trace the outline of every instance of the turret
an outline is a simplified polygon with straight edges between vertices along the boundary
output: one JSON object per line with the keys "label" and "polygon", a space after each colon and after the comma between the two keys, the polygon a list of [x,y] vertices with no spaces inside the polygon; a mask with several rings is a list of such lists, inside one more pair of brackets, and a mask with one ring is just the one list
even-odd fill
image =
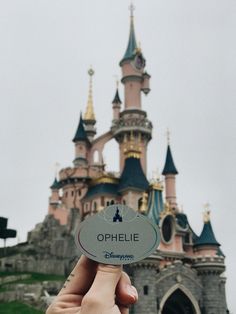
{"label": "turret", "polygon": [[226,309],[227,307],[226,303],[225,290],[225,279],[224,274],[225,270],[224,257],[222,254],[219,254],[219,247],[220,245],[216,239],[213,230],[210,219],[210,211],[206,210],[204,214],[204,225],[201,233],[194,245],[195,257],[193,266],[196,270],[199,277],[204,290],[203,296],[202,313],[227,313]]}
{"label": "turret", "polygon": [[59,202],[59,193],[60,185],[57,179],[56,177],[53,183],[50,187],[51,191],[50,201],[50,205],[57,205]]}
{"label": "turret", "polygon": [[121,104],[122,103],[120,99],[118,88],[118,85],[116,91],[115,96],[112,102],[113,106],[113,120],[118,120],[120,116],[120,112]]}
{"label": "turret", "polygon": [[92,77],[94,74],[95,73],[93,69],[91,67],[88,72],[89,76],[89,91],[87,104],[86,111],[84,115],[84,122],[85,130],[90,141],[90,143],[93,139],[96,133],[96,127],[95,129],[96,120],[93,106],[93,102],[92,83]]}
{"label": "turret", "polygon": [[87,157],[88,147],[90,144],[90,143],[85,130],[83,121],[82,116],[82,114],[80,114],[80,118],[78,127],[75,135],[73,139],[73,141],[75,144],[75,158],[73,162],[76,168],[77,167],[81,165],[86,165],[87,163]]}
{"label": "turret", "polygon": [[168,142],[167,151],[165,165],[162,173],[165,177],[165,186],[166,198],[166,202],[168,202],[171,208],[172,209],[176,210],[177,208],[176,195],[176,181],[175,177],[178,173],[178,172],[175,166],[172,155],[171,150],[169,143]]}
{"label": "turret", "polygon": [[207,255],[214,256],[218,254],[219,249],[220,245],[216,239],[215,235],[214,234],[210,219],[210,211],[208,210],[204,212],[204,223],[202,231],[200,235],[196,240],[194,244],[194,248],[195,252],[199,255]]}

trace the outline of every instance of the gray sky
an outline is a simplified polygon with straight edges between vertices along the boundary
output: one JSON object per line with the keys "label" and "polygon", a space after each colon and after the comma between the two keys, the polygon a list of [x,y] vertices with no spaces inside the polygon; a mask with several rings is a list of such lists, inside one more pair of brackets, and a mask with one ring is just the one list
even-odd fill
{"label": "gray sky", "polygon": [[[0,185],[1,215],[9,218],[9,227],[17,229],[21,241],[25,240],[27,232],[37,223],[42,221],[47,211],[49,188],[53,180],[55,162],[59,162],[61,167],[71,165],[74,155],[72,139],[76,130],[80,111],[85,109],[88,90],[88,69],[91,63],[95,69],[94,86],[94,101],[99,135],[111,126],[112,108],[111,103],[115,90],[114,74],[120,75],[119,63],[127,45],[129,26],[128,0],[103,0],[97,1],[63,0],[0,0],[0,139],[1,147],[0,162],[1,168]],[[236,177],[236,134],[235,111],[236,93],[235,83],[236,75],[236,45],[235,40],[236,18],[236,0],[177,0],[136,0],[135,23],[136,35],[147,61],[147,69],[151,76],[151,93],[143,99],[143,106],[154,125],[153,139],[148,149],[148,175],[158,168],[162,171],[166,150],[165,130],[168,126],[172,132],[171,141],[172,150],[179,173],[177,180],[178,202],[182,205],[195,231],[199,234],[202,228],[202,212],[204,202],[210,202],[212,211],[212,222],[215,234],[226,256],[228,303],[231,312],[236,313],[235,289],[236,275],[235,269],[236,261],[235,195]],[[109,169],[118,169],[118,157],[114,159],[114,152],[119,152],[111,142],[105,149],[105,158]],[[8,243],[16,244],[15,240]],[[122,86],[120,92],[123,97]]]}

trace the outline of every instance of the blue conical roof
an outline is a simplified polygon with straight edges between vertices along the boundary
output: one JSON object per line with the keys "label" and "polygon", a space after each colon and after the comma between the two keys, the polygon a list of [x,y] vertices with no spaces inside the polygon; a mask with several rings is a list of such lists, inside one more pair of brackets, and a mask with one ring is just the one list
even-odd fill
{"label": "blue conical roof", "polygon": [[55,190],[60,188],[60,185],[58,181],[57,182],[57,178],[56,177],[53,183],[50,187],[50,189]]}
{"label": "blue conical roof", "polygon": [[112,102],[112,104],[121,104],[122,103],[120,99],[119,94],[118,88],[117,88],[115,96]]}
{"label": "blue conical roof", "polygon": [[84,125],[82,117],[82,114],[80,114],[80,118],[78,127],[75,135],[73,139],[73,142],[82,141],[88,141],[87,135],[85,129],[84,130]]}
{"label": "blue conical roof", "polygon": [[147,190],[149,185],[149,184],[143,171],[142,168],[139,158],[131,157],[130,157],[125,160],[125,163],[123,171],[121,175],[118,190],[119,191],[125,190],[131,188],[137,189],[143,191]]}
{"label": "blue conical roof", "polygon": [[124,61],[127,60],[133,59],[134,56],[137,48],[137,44],[135,35],[134,24],[133,17],[131,17],[130,30],[128,45],[125,53],[124,56],[121,61],[120,64]]}
{"label": "blue conical roof", "polygon": [[167,150],[167,152],[165,164],[162,174],[164,175],[171,174],[178,174],[178,172],[175,166],[172,155],[170,147],[170,145],[168,145]]}
{"label": "blue conical roof", "polygon": [[201,234],[198,238],[195,243],[195,246],[208,245],[220,246],[220,245],[216,239],[214,234],[210,220],[206,222],[205,221]]}

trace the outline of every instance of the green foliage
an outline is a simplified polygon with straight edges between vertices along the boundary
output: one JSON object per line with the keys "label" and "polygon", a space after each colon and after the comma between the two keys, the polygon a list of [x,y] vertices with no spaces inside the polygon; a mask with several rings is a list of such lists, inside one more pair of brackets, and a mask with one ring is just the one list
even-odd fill
{"label": "green foliage", "polygon": [[27,305],[23,304],[19,302],[13,301],[15,302],[10,302],[0,303],[0,314],[38,314],[43,314],[43,312],[35,309]]}
{"label": "green foliage", "polygon": [[17,284],[33,284],[38,282],[49,281],[60,281],[64,282],[65,281],[65,277],[60,275],[41,274],[39,273],[12,273],[9,272],[3,273],[4,272],[0,273],[0,277],[2,277],[14,275],[21,275],[26,274],[30,275],[30,278],[24,279],[20,279],[12,282],[4,283],[0,285],[0,292],[2,292],[12,290],[14,285]]}

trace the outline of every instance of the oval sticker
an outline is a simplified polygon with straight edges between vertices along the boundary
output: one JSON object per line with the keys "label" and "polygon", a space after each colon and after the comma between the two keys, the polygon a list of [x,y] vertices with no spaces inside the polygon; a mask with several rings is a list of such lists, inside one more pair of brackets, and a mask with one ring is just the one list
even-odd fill
{"label": "oval sticker", "polygon": [[117,265],[133,263],[143,259],[151,255],[160,243],[160,235],[159,228],[149,219],[145,216],[135,211],[124,205],[119,205],[115,204],[107,207],[97,214],[87,217],[79,226],[75,234],[75,241],[77,246],[82,253],[91,259],[101,263]]}

